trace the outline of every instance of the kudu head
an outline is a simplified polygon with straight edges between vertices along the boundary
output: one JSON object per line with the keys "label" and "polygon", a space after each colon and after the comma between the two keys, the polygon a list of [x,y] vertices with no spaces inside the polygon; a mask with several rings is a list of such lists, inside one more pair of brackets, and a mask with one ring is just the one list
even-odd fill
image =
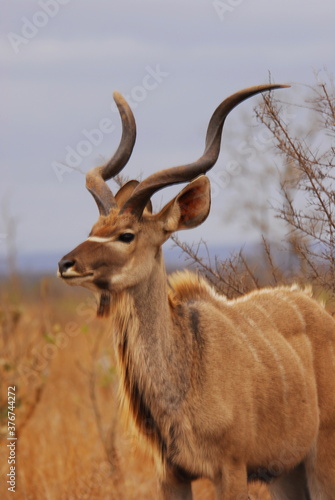
{"label": "kudu head", "polygon": [[[136,286],[152,272],[162,244],[174,231],[196,227],[206,219],[210,208],[210,182],[204,174],[216,163],[219,154],[223,125],[228,113],[241,102],[250,97],[261,92],[287,86],[281,85],[264,85],[247,88],[234,94],[223,101],[214,112],[208,126],[204,154],[193,163],[163,170],[151,175],[141,182],[132,180],[123,185],[114,196],[106,183],[107,180],[118,174],[130,158],[136,138],[136,127],[133,115],[127,103],[119,93],[113,94],[121,116],[123,130],[119,148],[108,163],[90,170],[86,176],[86,186],[96,201],[100,214],[87,239],[59,261],[58,275],[68,284],[84,286],[100,294],[99,316],[108,315],[111,294]],[[192,181],[158,213],[152,214],[150,198],[157,191],[167,186]]]}

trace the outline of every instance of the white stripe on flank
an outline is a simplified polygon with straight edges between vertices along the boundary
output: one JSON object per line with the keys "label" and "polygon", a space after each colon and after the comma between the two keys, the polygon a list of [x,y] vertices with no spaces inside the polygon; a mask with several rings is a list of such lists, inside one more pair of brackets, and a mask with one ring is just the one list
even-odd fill
{"label": "white stripe on flank", "polygon": [[[262,326],[264,327],[261,321],[259,325],[258,323],[249,317],[245,317],[247,321],[252,328],[254,333],[262,338],[262,343],[267,346],[273,357],[277,365],[279,373],[281,378],[283,390],[284,408],[287,403],[288,399],[287,382],[286,372],[281,353],[279,352],[277,347],[273,344],[271,342],[264,333]],[[279,331],[274,325],[273,327],[274,330]],[[283,414],[285,418],[285,414],[283,413]]]}
{"label": "white stripe on flank", "polygon": [[107,242],[111,241],[111,238],[104,237],[100,237],[92,236],[87,238],[87,241],[89,241],[101,243]]}

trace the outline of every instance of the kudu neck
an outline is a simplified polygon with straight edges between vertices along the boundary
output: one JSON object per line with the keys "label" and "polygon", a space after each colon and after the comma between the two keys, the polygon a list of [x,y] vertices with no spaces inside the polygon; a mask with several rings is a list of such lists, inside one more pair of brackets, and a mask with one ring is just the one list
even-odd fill
{"label": "kudu neck", "polygon": [[155,419],[160,420],[162,416],[177,409],[189,387],[190,381],[190,366],[191,346],[185,330],[176,320],[169,304],[167,277],[163,257],[160,251],[156,264],[145,280],[123,294],[114,314],[115,329],[117,333],[116,348],[119,358],[124,387],[137,387],[138,393],[142,395]]}
{"label": "kudu neck", "polygon": [[154,328],[157,335],[159,330],[170,327],[171,317],[169,308],[168,293],[168,287],[166,269],[161,248],[150,273],[141,282],[131,289],[130,293],[133,299],[140,324],[140,328],[144,326],[147,334]]}

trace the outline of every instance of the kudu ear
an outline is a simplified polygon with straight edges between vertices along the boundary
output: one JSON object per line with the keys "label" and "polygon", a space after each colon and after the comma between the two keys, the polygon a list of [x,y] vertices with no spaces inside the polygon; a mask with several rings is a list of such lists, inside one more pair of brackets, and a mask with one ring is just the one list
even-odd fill
{"label": "kudu ear", "polygon": [[[119,208],[121,208],[124,204],[130,197],[135,189],[139,184],[139,181],[135,180],[130,180],[123,185],[116,194],[115,197],[116,202]],[[152,213],[152,205],[150,199],[146,205],[146,209],[151,213]]]}
{"label": "kudu ear", "polygon": [[164,230],[168,232],[172,232],[183,229],[191,229],[201,224],[208,216],[210,208],[210,183],[207,177],[202,175],[190,183],[170,202],[165,206],[157,216],[158,219],[162,221]]}
{"label": "kudu ear", "polygon": [[115,196],[115,199],[119,207],[122,207],[124,203],[128,200],[139,183],[139,182],[135,180],[131,180],[127,182],[126,182],[118,191]]}

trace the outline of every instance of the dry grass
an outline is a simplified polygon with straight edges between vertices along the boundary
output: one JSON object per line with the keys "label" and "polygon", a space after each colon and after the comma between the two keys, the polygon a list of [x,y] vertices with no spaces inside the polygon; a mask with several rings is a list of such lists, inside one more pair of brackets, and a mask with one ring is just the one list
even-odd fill
{"label": "dry grass", "polygon": [[[118,416],[117,395],[118,378],[115,371],[110,336],[106,322],[95,319],[90,296],[83,291],[66,288],[54,278],[44,279],[37,285],[9,293],[2,290],[0,308],[1,333],[0,338],[1,402],[0,499],[13,498],[3,478],[9,473],[7,439],[7,387],[14,384],[17,389],[16,421],[17,425],[17,468],[16,499],[47,500],[108,499],[127,500],[155,500],[158,496],[154,470],[151,463],[140,452],[127,434]],[[215,497],[212,485],[206,480],[194,482],[194,495],[196,500],[211,500]],[[265,487],[254,485],[251,491],[254,499],[269,500]]]}

